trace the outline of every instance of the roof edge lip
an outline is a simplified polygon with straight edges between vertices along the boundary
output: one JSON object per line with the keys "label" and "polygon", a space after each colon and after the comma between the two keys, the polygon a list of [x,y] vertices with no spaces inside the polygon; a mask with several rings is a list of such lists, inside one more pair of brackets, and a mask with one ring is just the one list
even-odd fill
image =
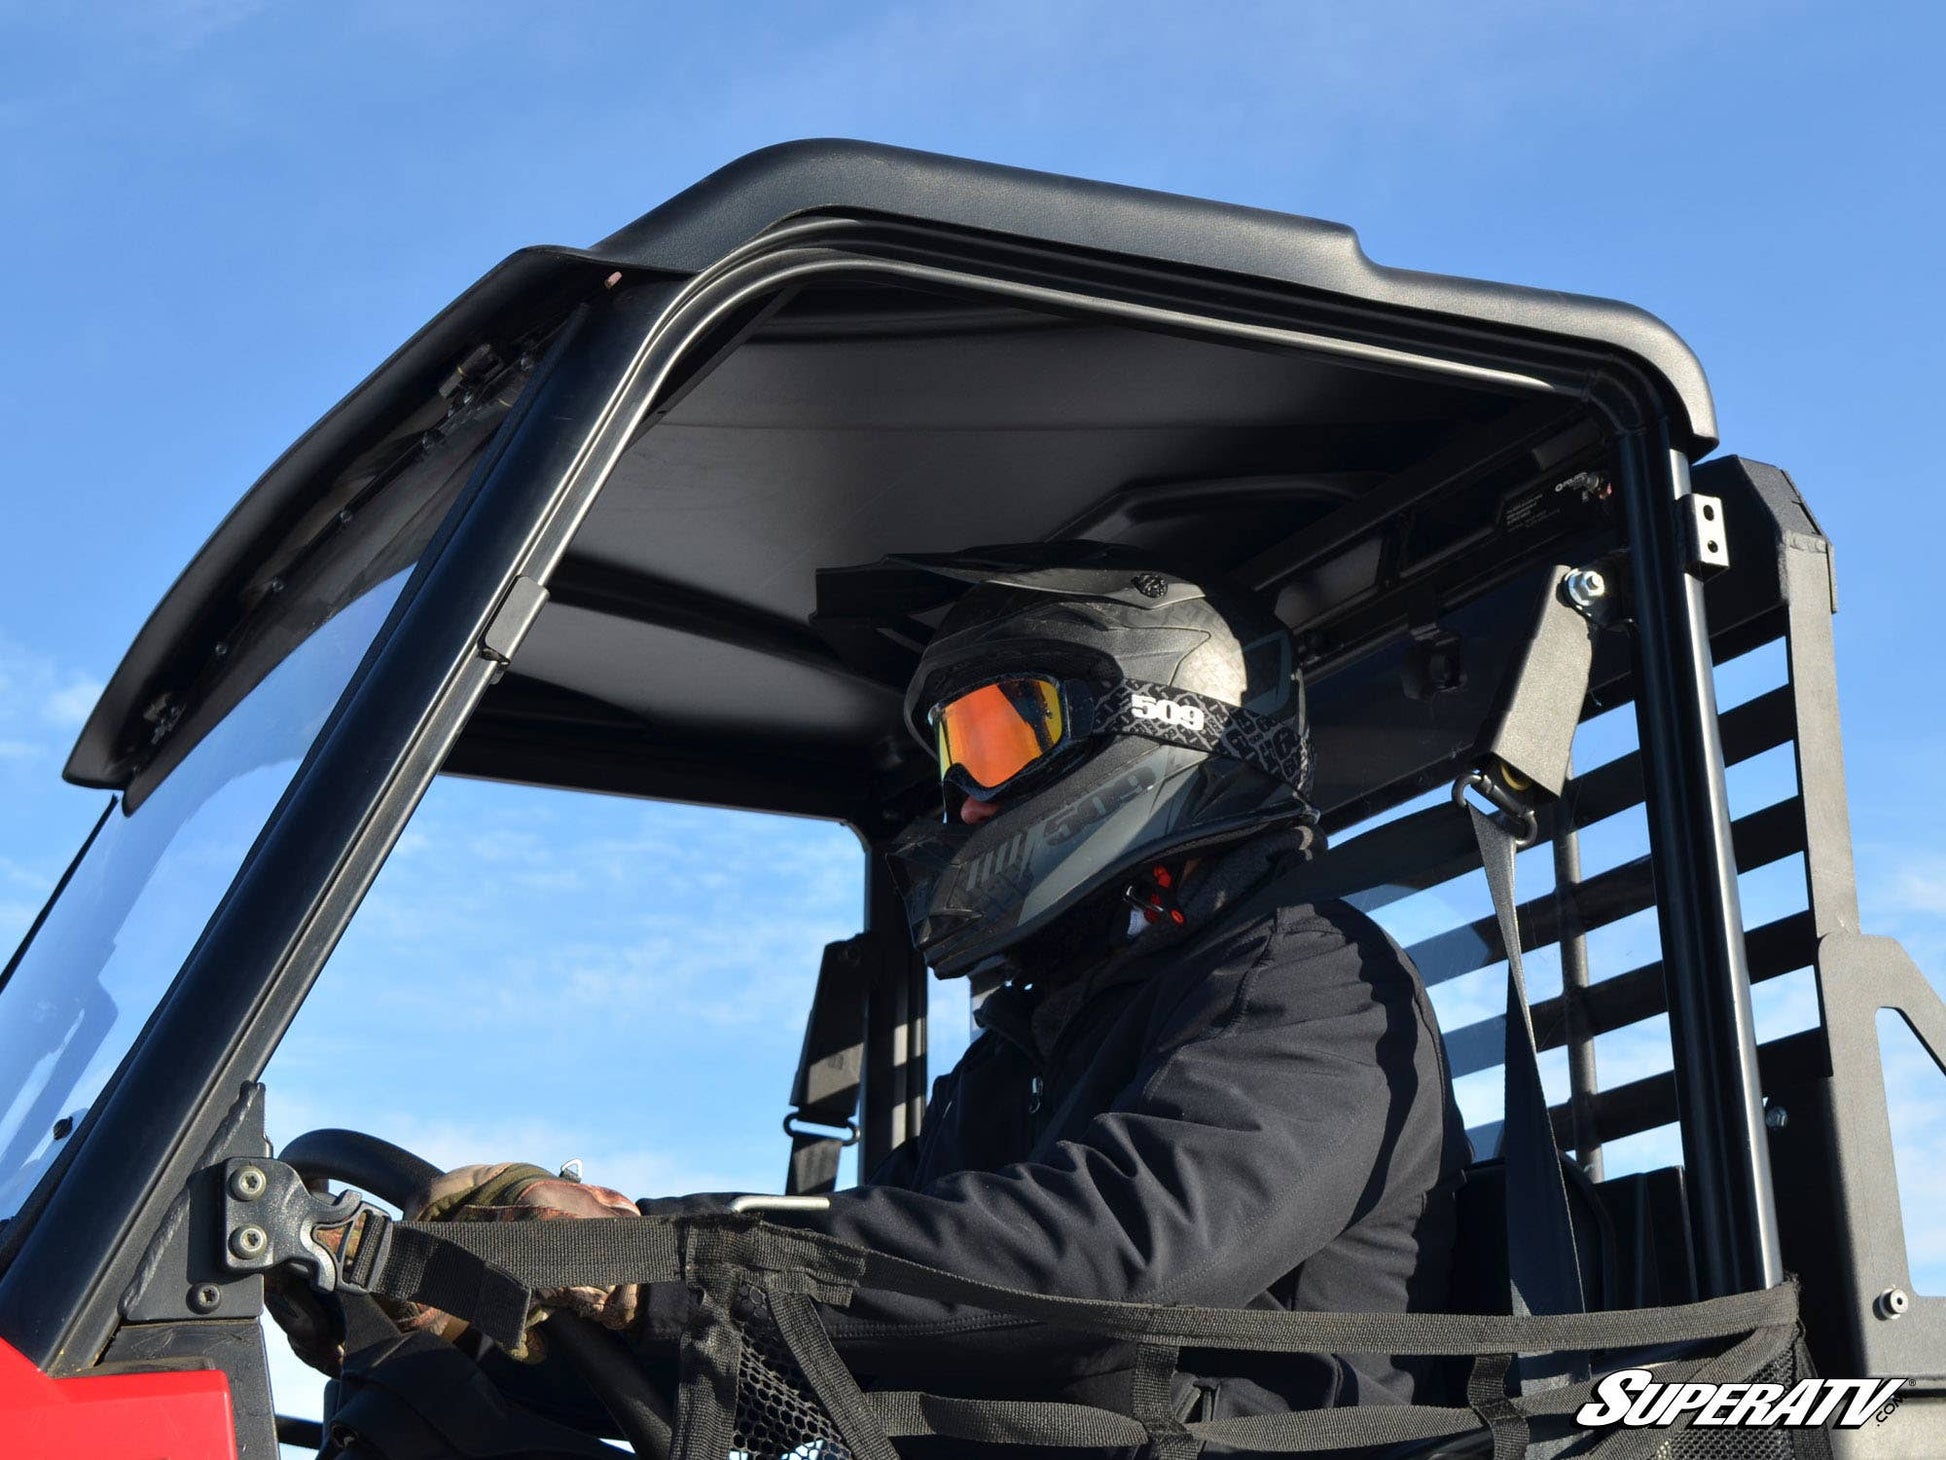
{"label": "roof edge lip", "polygon": [[1355,228],[1315,217],[841,137],[816,137],[771,144],[734,159],[597,243],[582,255],[620,266],[697,273],[731,250],[795,215],[862,211],[1071,247],[1257,277],[1365,302],[1616,348],[1643,363],[1676,410],[1674,435],[1695,458],[1719,444],[1714,403],[1701,362],[1680,335],[1651,311],[1611,298],[1469,278],[1377,263],[1365,252]]}

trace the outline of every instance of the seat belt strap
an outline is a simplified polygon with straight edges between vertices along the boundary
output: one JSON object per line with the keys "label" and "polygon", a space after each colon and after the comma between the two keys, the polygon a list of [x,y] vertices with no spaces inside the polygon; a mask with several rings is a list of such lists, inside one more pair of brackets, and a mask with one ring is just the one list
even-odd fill
{"label": "seat belt strap", "polygon": [[868,995],[880,960],[878,938],[867,932],[826,945],[823,954],[784,1127],[793,1142],[784,1189],[787,1195],[821,1195],[835,1190],[841,1151],[859,1138],[855,1121],[861,1085]]}
{"label": "seat belt strap", "polygon": [[1503,1063],[1505,1117],[1501,1147],[1506,1171],[1506,1203],[1511,1311],[1516,1315],[1584,1312],[1586,1308],[1567,1192],[1538,1065],[1538,1051],[1525,984],[1514,890],[1515,837],[1494,819],[1468,806],[1508,962]]}

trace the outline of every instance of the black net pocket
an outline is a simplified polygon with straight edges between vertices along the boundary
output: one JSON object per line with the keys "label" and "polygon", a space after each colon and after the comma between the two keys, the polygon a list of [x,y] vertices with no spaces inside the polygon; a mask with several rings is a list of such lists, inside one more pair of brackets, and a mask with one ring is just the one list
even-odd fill
{"label": "black net pocket", "polygon": [[[1830,1453],[1828,1438],[1822,1430],[1730,1428],[1711,1428],[1691,1425],[1654,1451],[1653,1460],[1828,1460]],[[1801,1379],[1816,1377],[1800,1339],[1748,1377],[1749,1382],[1775,1384],[1788,1390]]]}
{"label": "black net pocket", "polygon": [[731,1460],[852,1460],[852,1451],[847,1448],[781,1336],[764,1290],[748,1282],[739,1284],[732,1313],[742,1340],[736,1373]]}

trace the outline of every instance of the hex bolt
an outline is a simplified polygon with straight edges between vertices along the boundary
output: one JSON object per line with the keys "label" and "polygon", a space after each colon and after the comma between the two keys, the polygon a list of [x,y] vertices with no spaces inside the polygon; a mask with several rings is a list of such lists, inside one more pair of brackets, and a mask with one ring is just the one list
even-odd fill
{"label": "hex bolt", "polygon": [[1897,1287],[1891,1287],[1882,1292],[1874,1302],[1874,1311],[1881,1320],[1895,1320],[1905,1314],[1910,1305],[1910,1297],[1904,1289]]}
{"label": "hex bolt", "polygon": [[1765,1107],[1764,1117],[1766,1128],[1771,1131],[1781,1131],[1787,1127],[1789,1118],[1787,1109],[1780,1105],[1769,1105]]}
{"label": "hex bolt", "polygon": [[1578,568],[1570,571],[1562,578],[1562,588],[1569,602],[1583,613],[1592,610],[1598,601],[1606,596],[1607,588],[1604,577],[1598,570],[1590,568]]}
{"label": "hex bolt", "polygon": [[252,1259],[261,1255],[267,1246],[267,1235],[262,1227],[255,1225],[245,1225],[231,1234],[229,1245],[231,1251],[240,1258]]}
{"label": "hex bolt", "polygon": [[188,1306],[194,1311],[200,1313],[209,1313],[215,1311],[220,1304],[222,1295],[217,1285],[204,1283],[193,1287],[188,1294]]}
{"label": "hex bolt", "polygon": [[267,1178],[262,1169],[254,1166],[243,1166],[233,1172],[228,1183],[231,1195],[238,1200],[247,1202],[256,1200],[263,1195],[267,1187]]}

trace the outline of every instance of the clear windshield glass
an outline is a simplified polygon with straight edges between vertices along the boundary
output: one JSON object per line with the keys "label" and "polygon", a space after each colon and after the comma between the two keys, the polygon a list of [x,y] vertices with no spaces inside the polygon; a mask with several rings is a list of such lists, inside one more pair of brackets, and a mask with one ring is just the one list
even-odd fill
{"label": "clear windshield glass", "polygon": [[452,508],[529,378],[532,354],[523,349],[518,365],[499,367],[483,384],[434,399],[391,429],[318,490],[230,608],[233,621],[194,678],[157,702],[155,742],[0,990],[0,1222],[12,1217],[79,1125],[155,1012],[383,625],[420,556]]}
{"label": "clear windshield glass", "polygon": [[132,815],[114,808],[0,995],[0,1154],[0,1219],[13,1215],[119,1064],[167,989],[375,636],[408,575],[401,570],[342,609],[277,666],[207,734]]}

